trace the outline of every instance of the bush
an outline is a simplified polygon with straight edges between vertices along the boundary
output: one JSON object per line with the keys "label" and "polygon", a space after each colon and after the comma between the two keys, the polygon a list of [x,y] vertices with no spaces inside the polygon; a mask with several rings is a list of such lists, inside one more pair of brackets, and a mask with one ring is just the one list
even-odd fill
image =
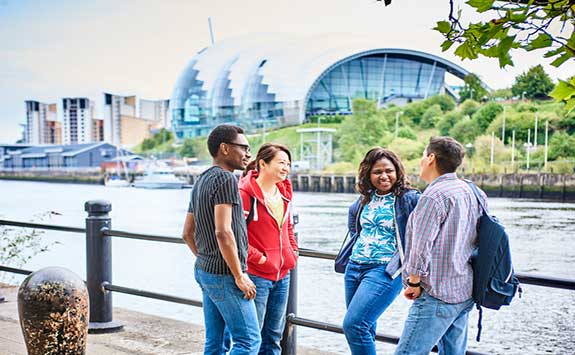
{"label": "bush", "polygon": [[424,100],[425,102],[428,106],[439,105],[442,111],[445,112],[453,110],[455,107],[455,102],[450,96],[446,95],[436,95]]}
{"label": "bush", "polygon": [[436,126],[437,129],[438,127],[439,132],[442,136],[446,136],[449,135],[449,130],[454,127],[457,123],[463,120],[464,118],[463,114],[459,112],[450,112],[446,114],[439,120],[439,121]]}
{"label": "bush", "polygon": [[468,118],[464,118],[464,119],[456,123],[449,131],[449,135],[455,139],[463,144],[471,143],[474,142],[475,138],[481,134],[482,132],[477,122]]}
{"label": "bush", "polygon": [[480,104],[478,102],[471,99],[466,99],[458,108],[459,111],[462,115],[467,116],[472,116],[480,108]]}
{"label": "bush", "polygon": [[426,144],[421,142],[415,142],[411,140],[404,138],[395,138],[386,148],[394,152],[403,160],[410,160],[417,159],[421,157],[426,146]]}
{"label": "bush", "polygon": [[435,105],[430,106],[425,112],[422,117],[421,122],[420,124],[421,128],[427,129],[430,128],[434,128],[441,118],[443,113],[439,104],[435,104]]}
{"label": "bush", "polygon": [[571,136],[566,132],[561,131],[554,134],[551,138],[549,142],[549,154],[548,156],[550,160],[554,160],[560,158],[560,157],[574,159],[575,155],[575,136]]}
{"label": "bush", "polygon": [[413,140],[417,140],[417,137],[415,133],[411,128],[407,127],[403,127],[398,129],[398,137]]}
{"label": "bush", "polygon": [[490,102],[478,109],[476,113],[471,117],[478,125],[481,131],[485,131],[485,130],[489,125],[497,116],[497,115],[503,111],[503,107],[499,104],[492,102]]}

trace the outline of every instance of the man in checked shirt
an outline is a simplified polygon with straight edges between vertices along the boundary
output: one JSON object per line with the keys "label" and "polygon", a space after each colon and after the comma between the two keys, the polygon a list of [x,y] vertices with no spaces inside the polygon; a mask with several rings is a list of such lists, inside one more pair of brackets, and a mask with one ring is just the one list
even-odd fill
{"label": "man in checked shirt", "polygon": [[432,137],[420,162],[420,177],[429,184],[421,196],[418,204],[408,220],[405,238],[405,257],[403,265],[404,296],[413,301],[395,354],[428,354],[437,343],[439,354],[450,355],[465,354],[467,343],[468,315],[473,306],[472,294],[473,274],[469,260],[476,243],[477,235],[477,223],[481,213],[481,208],[473,192],[464,181],[458,179],[455,172],[462,162],[464,155],[464,147],[451,137]]}

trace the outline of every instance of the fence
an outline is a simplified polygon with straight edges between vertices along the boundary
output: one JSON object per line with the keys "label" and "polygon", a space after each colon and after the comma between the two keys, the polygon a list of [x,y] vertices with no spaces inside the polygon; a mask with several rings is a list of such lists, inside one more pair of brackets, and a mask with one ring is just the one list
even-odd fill
{"label": "fence", "polygon": [[[111,229],[111,219],[108,214],[111,210],[111,204],[105,201],[87,201],[85,205],[85,210],[88,214],[85,228],[81,228],[44,224],[4,220],[0,220],[1,225],[86,234],[86,266],[87,284],[90,300],[90,312],[89,333],[102,333],[118,331],[123,326],[113,320],[112,292],[116,292],[194,306],[202,307],[201,301],[144,290],[136,289],[112,284],[112,258],[111,237],[124,238],[169,243],[184,244],[183,240],[179,238],[134,233]],[[321,322],[316,320],[297,317],[297,268],[291,271],[291,280],[286,317],[286,325],[282,342],[282,355],[297,355],[297,341],[296,326],[306,327],[343,334],[343,330],[340,325]],[[544,277],[526,274],[517,274],[518,278],[522,283],[547,287],[575,290],[575,280]],[[300,248],[300,256],[331,260],[335,259],[335,254],[318,251],[304,248]],[[378,333],[375,340],[395,344],[400,340],[394,336]],[[4,266],[0,266],[0,271],[21,274],[29,274],[33,271]],[[478,352],[467,351],[467,355],[484,355]]]}

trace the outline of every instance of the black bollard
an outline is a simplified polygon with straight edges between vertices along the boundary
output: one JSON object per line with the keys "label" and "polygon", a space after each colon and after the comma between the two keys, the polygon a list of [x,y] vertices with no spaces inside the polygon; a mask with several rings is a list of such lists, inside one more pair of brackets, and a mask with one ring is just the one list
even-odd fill
{"label": "black bollard", "polygon": [[[290,282],[287,307],[286,312],[286,321],[281,342],[281,355],[297,355],[297,340],[296,327],[290,323],[290,316],[295,316],[297,313],[297,300],[298,280],[297,263],[295,268],[290,271]],[[295,227],[299,222],[299,215],[295,212],[293,215],[293,221]],[[298,238],[298,233],[295,233],[296,242]]]}
{"label": "black bollard", "polygon": [[86,287],[82,279],[67,269],[58,267],[47,267],[30,274],[23,282],[18,291],[18,307],[21,326],[29,355],[85,355],[88,328],[89,310],[89,299]]}
{"label": "black bollard", "polygon": [[115,332],[121,330],[123,326],[113,320],[112,294],[102,286],[106,283],[111,283],[112,269],[111,239],[103,234],[103,230],[111,228],[111,220],[108,214],[111,210],[111,204],[106,201],[89,201],[85,203],[85,211],[89,213],[86,222],[86,264],[87,285],[90,298],[90,314],[89,333],[106,333]]}

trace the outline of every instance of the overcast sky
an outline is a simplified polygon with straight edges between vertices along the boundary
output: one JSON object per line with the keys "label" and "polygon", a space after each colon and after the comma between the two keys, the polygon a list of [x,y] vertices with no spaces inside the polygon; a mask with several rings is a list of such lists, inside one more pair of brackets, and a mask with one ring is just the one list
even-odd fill
{"label": "overcast sky", "polygon": [[71,0],[0,0],[0,142],[12,143],[21,137],[19,124],[25,122],[25,100],[34,100],[61,105],[61,98],[83,96],[96,100],[96,110],[100,113],[103,91],[121,94],[134,94],[141,98],[156,99],[169,98],[176,79],[188,61],[200,50],[210,44],[207,18],[212,17],[216,41],[241,35],[266,32],[302,34],[343,33],[376,36],[381,40],[381,47],[395,47],[419,50],[439,55],[478,75],[492,88],[509,87],[518,74],[541,62],[554,80],[575,74],[575,62],[571,61],[558,69],[549,66],[550,61],[542,58],[543,52],[526,53],[522,51],[512,52],[516,67],[500,70],[496,60],[480,59],[473,61],[461,61],[450,52],[442,53],[440,47],[443,37],[430,28],[448,15],[448,0],[393,0],[392,5],[387,7],[374,0],[116,0],[85,1]]}

